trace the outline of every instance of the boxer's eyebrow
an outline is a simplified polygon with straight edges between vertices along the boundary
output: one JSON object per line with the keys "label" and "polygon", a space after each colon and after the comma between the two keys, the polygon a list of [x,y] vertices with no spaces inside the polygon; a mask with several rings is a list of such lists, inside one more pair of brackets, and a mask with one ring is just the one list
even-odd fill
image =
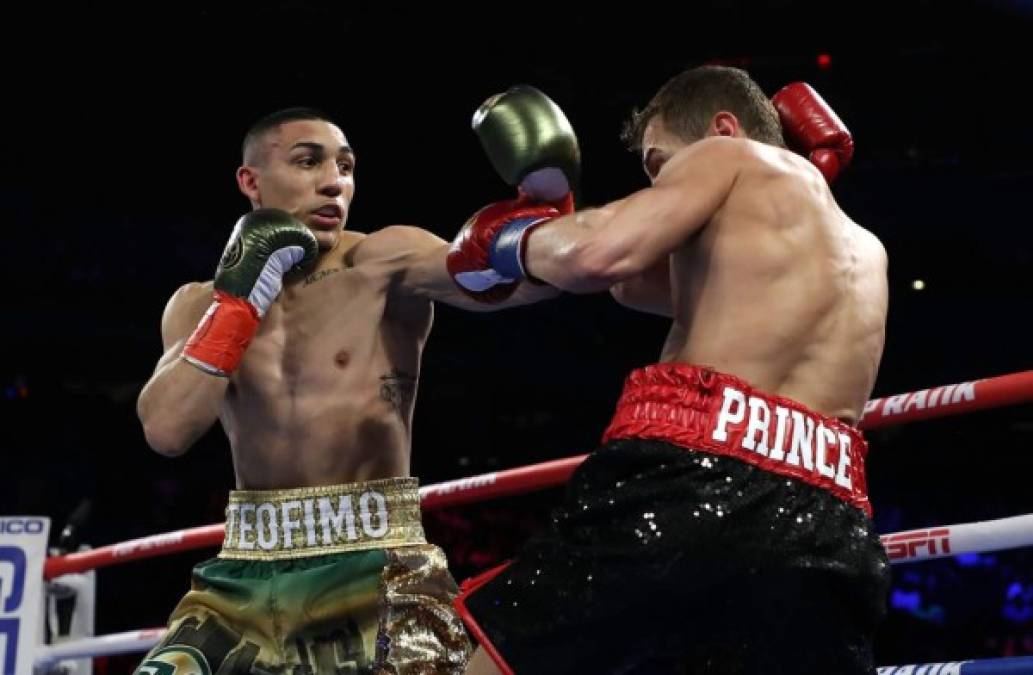
{"label": "boxer's eyebrow", "polygon": [[[326,154],[326,147],[320,143],[308,141],[299,141],[292,146],[290,150],[304,149],[312,151],[315,154],[321,156]],[[337,157],[348,156],[354,160],[355,154],[352,148],[347,145],[342,145],[337,151]]]}
{"label": "boxer's eyebrow", "polygon": [[324,146],[319,143],[307,141],[300,141],[291,146],[291,151],[301,148],[310,150],[318,154],[323,154],[325,150]]}

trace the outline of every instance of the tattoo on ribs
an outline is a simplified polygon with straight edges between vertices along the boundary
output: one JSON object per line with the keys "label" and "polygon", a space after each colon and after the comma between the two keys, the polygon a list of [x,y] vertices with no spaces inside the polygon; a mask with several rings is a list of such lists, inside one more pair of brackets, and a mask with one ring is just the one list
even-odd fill
{"label": "tattoo on ribs", "polygon": [[403,414],[403,406],[407,406],[414,398],[416,387],[416,375],[405,373],[397,369],[392,369],[390,373],[380,376],[381,384],[380,395],[383,400],[391,405],[399,414]]}

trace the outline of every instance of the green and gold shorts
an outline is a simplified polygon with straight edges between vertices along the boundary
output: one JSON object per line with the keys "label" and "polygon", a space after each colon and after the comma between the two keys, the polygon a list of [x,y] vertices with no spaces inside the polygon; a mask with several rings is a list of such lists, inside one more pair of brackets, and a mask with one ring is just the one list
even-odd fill
{"label": "green and gold shorts", "polygon": [[198,564],[193,571],[191,589],[172,613],[166,637],[145,658],[136,672],[149,675],[215,675],[280,673],[294,675],[382,673],[462,673],[471,648],[462,623],[451,605],[457,591],[442,550],[426,543],[421,523],[417,479],[402,478],[315,488],[268,491],[231,491],[223,546],[217,558]]}

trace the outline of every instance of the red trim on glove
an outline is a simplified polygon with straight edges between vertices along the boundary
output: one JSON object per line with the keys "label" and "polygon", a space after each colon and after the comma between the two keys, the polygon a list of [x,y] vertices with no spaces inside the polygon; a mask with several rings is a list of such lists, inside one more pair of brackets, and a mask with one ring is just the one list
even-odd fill
{"label": "red trim on glove", "polygon": [[227,376],[238,367],[245,351],[257,330],[259,323],[258,311],[246,300],[217,290],[214,294],[215,299],[188,340],[183,351],[184,358],[193,365],[213,375]]}

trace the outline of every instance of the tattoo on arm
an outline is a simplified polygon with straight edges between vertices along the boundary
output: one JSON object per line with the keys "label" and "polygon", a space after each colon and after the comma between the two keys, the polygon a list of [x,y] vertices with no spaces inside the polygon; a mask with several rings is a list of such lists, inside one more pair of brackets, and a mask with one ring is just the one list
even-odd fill
{"label": "tattoo on arm", "polygon": [[392,369],[390,373],[380,376],[381,384],[380,395],[383,400],[391,405],[400,415],[404,415],[404,408],[410,404],[415,396],[416,386],[416,375],[405,373],[397,369]]}

